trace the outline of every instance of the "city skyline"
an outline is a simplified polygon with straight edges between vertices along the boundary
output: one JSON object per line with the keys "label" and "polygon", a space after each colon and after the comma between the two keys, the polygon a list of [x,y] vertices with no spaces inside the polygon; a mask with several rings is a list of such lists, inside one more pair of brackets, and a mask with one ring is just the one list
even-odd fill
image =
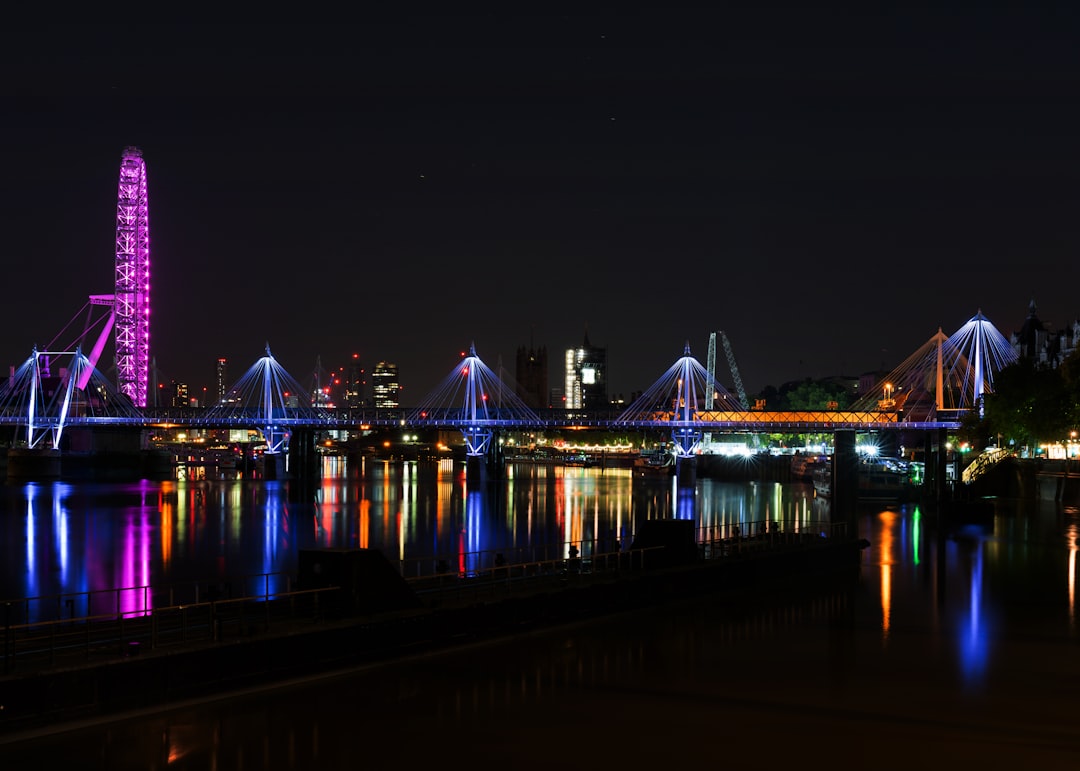
{"label": "city skyline", "polygon": [[218,25],[56,26],[47,41],[16,42],[5,52],[11,120],[5,128],[3,206],[9,327],[0,340],[4,366],[15,365],[60,334],[92,295],[112,290],[117,176],[123,147],[140,146],[147,164],[152,258],[151,354],[165,380],[209,385],[218,356],[238,375],[269,349],[298,378],[322,362],[396,362],[408,404],[432,390],[471,346],[490,367],[512,372],[518,347],[535,344],[555,354],[589,339],[607,351],[609,391],[630,393],[647,387],[690,347],[704,363],[710,332],[726,332],[748,393],[795,380],[889,370],[941,329],[949,335],[980,310],[1006,336],[1020,328],[1033,299],[1047,325],[1062,329],[1080,315],[1075,295],[1078,234],[1073,223],[1080,159],[1073,141],[1080,115],[1068,86],[1080,73],[1071,49],[1075,10],[973,10],[946,6],[861,14],[820,6],[592,16],[387,16],[362,25]]}
{"label": "city skyline", "polygon": [[[770,390],[782,392],[804,381],[836,385],[844,381],[852,397],[886,379],[911,377],[912,367],[922,366],[925,355],[947,337],[952,354],[962,362],[985,355],[984,365],[990,373],[1006,367],[1009,356],[1028,361],[1037,368],[1055,368],[1075,353],[1080,342],[1080,318],[1066,328],[1049,327],[1039,316],[1035,301],[1031,301],[1022,327],[994,342],[972,343],[976,328],[991,322],[979,313],[951,335],[942,333],[926,341],[898,367],[783,381],[745,395],[750,398],[762,396],[771,401],[777,395],[766,396]],[[491,375],[500,379],[530,408],[546,407],[574,409],[620,409],[642,392],[623,393],[610,389],[606,378],[607,362],[606,348],[593,345],[587,336],[583,342],[559,352],[564,355],[560,368],[549,372],[546,345],[519,346],[513,373],[503,367]],[[347,365],[323,367],[321,360],[311,375],[312,384],[307,393],[313,403],[325,406],[378,407],[418,406],[396,400],[404,388],[394,362],[380,361],[368,369],[355,353]],[[715,346],[715,375],[720,386],[734,398],[743,394],[734,392],[742,387],[741,380],[718,341],[712,341]],[[461,373],[460,362],[447,373],[438,389],[425,395],[421,402],[440,401],[449,383]],[[228,361],[217,359],[217,390],[222,401],[228,390],[221,379]],[[212,406],[213,401],[200,400],[196,393],[192,398],[192,406]],[[391,388],[377,386],[379,379],[392,383]],[[707,359],[697,362],[704,371],[709,363]],[[173,383],[187,392],[189,383]],[[669,369],[659,380],[671,378]],[[208,387],[201,388],[205,398]]]}

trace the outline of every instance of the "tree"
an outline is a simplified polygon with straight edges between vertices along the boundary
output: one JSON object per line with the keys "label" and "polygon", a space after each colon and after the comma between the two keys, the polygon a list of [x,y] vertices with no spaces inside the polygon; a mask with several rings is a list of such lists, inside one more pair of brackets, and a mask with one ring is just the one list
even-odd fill
{"label": "tree", "polygon": [[1060,369],[1065,388],[1066,408],[1068,412],[1069,432],[1077,429],[1080,424],[1080,348],[1076,348],[1061,364]]}
{"label": "tree", "polygon": [[830,404],[835,402],[839,410],[848,405],[850,398],[843,386],[838,384],[808,379],[796,385],[785,394],[788,408],[792,410],[824,410],[830,408]]}
{"label": "tree", "polygon": [[1076,391],[1068,385],[1061,369],[1039,369],[1026,359],[1004,368],[995,378],[994,392],[985,396],[983,416],[969,415],[964,428],[974,445],[985,446],[991,438],[1000,435],[1003,441],[1022,446],[1036,446],[1041,442],[1058,440],[1066,436],[1075,424],[1076,406]]}

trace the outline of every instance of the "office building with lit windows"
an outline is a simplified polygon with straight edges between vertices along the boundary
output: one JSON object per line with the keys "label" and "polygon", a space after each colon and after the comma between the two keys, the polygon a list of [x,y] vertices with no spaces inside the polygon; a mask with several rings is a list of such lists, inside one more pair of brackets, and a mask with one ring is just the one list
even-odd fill
{"label": "office building with lit windows", "polygon": [[607,409],[609,405],[606,378],[606,349],[591,345],[586,331],[583,346],[565,350],[565,361],[564,404],[566,409],[595,410]]}
{"label": "office building with lit windows", "polygon": [[399,394],[401,387],[398,378],[397,364],[381,361],[373,368],[372,377],[373,403],[375,408],[399,408]]}

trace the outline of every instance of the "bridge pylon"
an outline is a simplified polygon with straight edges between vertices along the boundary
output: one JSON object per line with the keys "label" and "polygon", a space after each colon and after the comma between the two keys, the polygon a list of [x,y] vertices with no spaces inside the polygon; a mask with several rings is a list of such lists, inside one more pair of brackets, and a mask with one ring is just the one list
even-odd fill
{"label": "bridge pylon", "polygon": [[138,421],[142,415],[128,397],[117,390],[91,363],[78,347],[73,351],[38,351],[35,346],[31,355],[0,388],[0,418],[6,423],[15,423],[22,435],[15,438],[18,444],[30,450],[47,448],[59,451],[65,428],[73,423],[95,423],[102,424]]}
{"label": "bridge pylon", "polygon": [[691,355],[689,342],[686,342],[682,356],[648,389],[625,410],[615,421],[620,424],[651,425],[670,429],[676,460],[695,458],[700,448],[703,435],[698,413],[708,410],[706,404],[716,403],[726,410],[742,410],[738,399],[717,382],[711,372]]}
{"label": "bridge pylon", "polygon": [[[470,345],[469,354],[458,363],[442,382],[408,415],[407,422],[415,426],[434,425],[455,425],[464,437],[467,459],[480,459],[487,455],[492,447],[492,440],[497,430],[522,425],[537,425],[543,423],[538,415],[480,359],[475,350],[475,345]],[[466,469],[482,467],[482,463],[472,460]]]}
{"label": "bridge pylon", "polygon": [[[329,412],[316,404],[310,393],[274,359],[267,344],[264,355],[228,390],[218,403],[207,411],[207,422],[258,428],[266,441],[265,455],[277,461],[277,457],[287,455],[293,431],[297,426],[330,425],[333,419]],[[283,468],[284,463],[276,463],[276,467]]]}
{"label": "bridge pylon", "polygon": [[946,336],[941,329],[885,377],[882,390],[865,394],[852,405],[852,411],[877,410],[903,413],[907,420],[941,419],[950,415],[957,416],[975,408],[981,417],[984,397],[993,391],[994,375],[1017,360],[1017,355],[1009,341],[982,313],[981,309],[952,335]]}

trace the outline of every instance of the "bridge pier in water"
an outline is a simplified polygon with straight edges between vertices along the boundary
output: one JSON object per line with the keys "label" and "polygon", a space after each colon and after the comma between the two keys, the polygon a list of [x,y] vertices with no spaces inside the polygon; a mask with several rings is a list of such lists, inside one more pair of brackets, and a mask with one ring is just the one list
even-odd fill
{"label": "bridge pier in water", "polygon": [[474,486],[505,478],[507,461],[502,445],[496,442],[492,442],[488,446],[486,453],[478,456],[467,455],[466,481]]}
{"label": "bridge pier in water", "polygon": [[281,453],[273,453],[267,452],[262,455],[263,475],[263,479],[271,481],[282,479],[285,475],[286,470],[285,455]]}
{"label": "bridge pier in water", "polygon": [[292,480],[289,489],[291,498],[295,501],[307,500],[317,486],[321,473],[320,458],[316,447],[315,432],[311,429],[297,429],[292,432],[288,446],[289,474]]}
{"label": "bridge pier in water", "polygon": [[485,484],[490,477],[488,466],[489,462],[487,456],[470,454],[466,456],[466,484],[472,486],[479,486]]}
{"label": "bridge pier in water", "polygon": [[692,485],[696,483],[697,473],[697,456],[681,456],[676,458],[676,474],[679,485]]}
{"label": "bridge pier in water", "polygon": [[6,478],[15,481],[49,481],[59,479],[163,479],[172,475],[172,465],[170,452],[148,446],[146,433],[141,427],[121,426],[74,427],[64,432],[60,449],[44,443],[36,447],[12,447],[5,450],[3,459],[0,463],[0,479]]}
{"label": "bridge pier in water", "polygon": [[5,462],[6,476],[8,480],[20,482],[25,481],[48,481],[59,479],[61,475],[61,451],[50,448],[18,448],[14,447],[7,450]]}
{"label": "bridge pier in water", "polygon": [[937,502],[943,502],[950,498],[950,492],[947,476],[948,437],[946,429],[928,430],[925,435],[924,456],[926,458],[924,486],[929,488],[928,499]]}
{"label": "bridge pier in water", "polygon": [[834,451],[832,467],[831,494],[831,508],[834,523],[845,522],[848,529],[847,537],[857,537],[856,508],[858,496],[858,472],[859,460],[856,448],[856,433],[852,428],[834,431]]}

